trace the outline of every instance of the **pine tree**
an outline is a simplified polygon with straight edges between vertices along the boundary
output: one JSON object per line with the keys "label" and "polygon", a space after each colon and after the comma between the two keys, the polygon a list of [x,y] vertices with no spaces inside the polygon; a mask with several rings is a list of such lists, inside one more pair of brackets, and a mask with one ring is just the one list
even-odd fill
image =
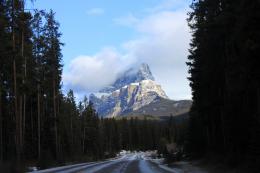
{"label": "pine tree", "polygon": [[50,116],[46,117],[45,124],[46,122],[48,127],[50,119],[53,123],[50,128],[52,130],[46,133],[48,139],[50,134],[52,141],[53,142],[49,141],[53,144],[52,152],[56,158],[59,156],[58,136],[58,130],[57,126],[58,114],[57,105],[59,97],[59,93],[61,86],[60,87],[62,69],[61,60],[62,56],[61,51],[61,46],[63,45],[60,41],[61,34],[58,32],[59,27],[59,23],[55,20],[53,11],[49,11],[51,12],[45,14],[46,22],[43,28],[44,39],[45,45],[43,55],[44,53],[44,71],[45,69],[44,76],[44,93],[46,96],[45,102],[48,107],[45,108],[46,112],[45,116]]}
{"label": "pine tree", "polygon": [[[215,152],[219,154],[227,155],[231,157],[234,164],[241,163],[246,160],[249,151],[251,145],[249,141],[255,141],[256,134],[251,131],[258,131],[256,127],[259,122],[256,117],[259,117],[257,104],[258,100],[259,82],[258,77],[259,71],[258,64],[256,60],[257,52],[256,50],[259,45],[259,36],[256,30],[256,21],[259,20],[259,2],[253,1],[247,2],[243,0],[235,2],[230,0],[226,1],[219,0],[213,1],[204,0],[206,1],[194,1],[192,5],[193,10],[190,14],[189,21],[193,34],[188,65],[189,65],[191,75],[190,79],[193,92],[193,105],[190,114],[190,150],[202,154],[207,152]],[[258,142],[251,142],[257,144],[252,148],[257,148]]]}
{"label": "pine tree", "polygon": [[7,34],[6,29],[8,26],[8,20],[7,16],[6,5],[5,1],[1,0],[0,3],[0,162],[4,161],[3,160],[4,148],[4,138],[3,134],[4,116],[3,114],[4,108],[3,109],[5,103],[3,98],[5,97],[5,93],[6,91],[4,90],[5,86],[4,87],[4,82],[6,75],[6,70],[5,66],[7,63],[6,64],[6,60],[4,57],[7,52],[6,47],[5,45],[8,44],[8,32]]}

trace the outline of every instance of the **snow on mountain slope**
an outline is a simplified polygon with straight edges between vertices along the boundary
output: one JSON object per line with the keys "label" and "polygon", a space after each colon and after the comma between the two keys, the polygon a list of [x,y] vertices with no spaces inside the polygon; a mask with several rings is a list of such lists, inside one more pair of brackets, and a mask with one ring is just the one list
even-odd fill
{"label": "snow on mountain slope", "polygon": [[137,83],[143,80],[154,80],[154,78],[152,74],[148,65],[148,64],[143,63],[138,67],[140,68],[131,68],[125,71],[124,73],[120,74],[116,81],[110,86],[108,86],[100,90],[100,92],[103,92],[110,93],[123,87],[132,83]]}
{"label": "snow on mountain slope", "polygon": [[166,94],[159,84],[156,83],[148,65],[143,63],[137,68],[131,68],[119,76],[117,80],[110,86],[103,88],[99,93],[91,94],[89,99],[93,104],[100,116],[107,117],[114,117],[131,114],[130,113],[138,110],[151,103],[158,102],[162,99],[170,100]]}

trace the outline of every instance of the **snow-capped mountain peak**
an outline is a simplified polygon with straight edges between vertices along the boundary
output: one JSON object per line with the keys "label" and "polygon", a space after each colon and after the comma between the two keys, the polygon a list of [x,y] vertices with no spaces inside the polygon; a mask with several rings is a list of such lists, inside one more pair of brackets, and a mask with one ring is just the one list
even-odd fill
{"label": "snow-capped mountain peak", "polygon": [[104,88],[99,91],[102,92],[110,93],[114,91],[132,83],[137,83],[143,80],[155,80],[152,74],[148,65],[149,64],[143,63],[136,68],[133,68],[135,67],[130,68],[122,73],[118,75],[118,77],[114,83],[110,86]]}
{"label": "snow-capped mountain peak", "polygon": [[137,110],[161,98],[168,99],[168,97],[159,84],[156,83],[148,65],[144,63],[136,68],[131,68],[122,73],[112,85],[104,88],[98,93],[90,95],[90,101],[92,101],[99,114],[100,115],[106,117],[113,117],[126,114],[133,111]]}
{"label": "snow-capped mountain peak", "polygon": [[146,80],[150,79],[151,80],[155,80],[152,74],[148,65],[149,64],[143,63],[142,63],[139,68],[137,74],[138,74],[137,76],[139,77],[138,80]]}

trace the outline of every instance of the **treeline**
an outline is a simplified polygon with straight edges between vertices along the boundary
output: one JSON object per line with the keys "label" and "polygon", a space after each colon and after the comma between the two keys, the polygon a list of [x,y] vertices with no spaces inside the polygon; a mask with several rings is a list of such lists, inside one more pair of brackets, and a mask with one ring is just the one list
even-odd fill
{"label": "treeline", "polygon": [[225,161],[233,165],[237,165],[241,163],[249,163],[255,166],[259,166],[260,160],[260,71],[259,51],[260,49],[259,40],[260,2],[255,0],[239,0],[235,1],[229,0],[194,0],[191,6],[192,10],[189,17],[189,24],[193,32],[193,36],[191,45],[188,66],[189,64],[191,77],[190,78],[193,96],[193,104],[190,114],[189,149],[194,155],[202,155],[208,153],[214,153],[223,156]]}
{"label": "treeline", "polygon": [[124,118],[120,119],[110,118],[100,118],[94,108],[92,102],[88,103],[86,98],[76,106],[72,90],[68,92],[62,107],[62,112],[60,116],[60,123],[63,127],[60,128],[62,141],[62,154],[63,162],[67,162],[71,160],[98,160],[113,157],[121,150],[143,150],[141,151],[150,150],[159,150],[164,153],[166,143],[175,143],[181,146],[184,142],[184,130],[187,126],[187,121],[177,122],[174,117],[170,117],[168,121],[149,120],[145,118],[141,120],[137,118],[132,118],[128,119]]}

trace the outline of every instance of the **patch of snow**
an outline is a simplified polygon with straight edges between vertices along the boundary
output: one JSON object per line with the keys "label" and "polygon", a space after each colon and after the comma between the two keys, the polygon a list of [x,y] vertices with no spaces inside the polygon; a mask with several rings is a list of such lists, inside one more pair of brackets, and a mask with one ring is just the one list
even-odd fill
{"label": "patch of snow", "polygon": [[152,80],[146,79],[147,80],[143,80],[140,82],[146,84],[151,83],[156,83]]}
{"label": "patch of snow", "polygon": [[111,95],[111,93],[107,93],[100,92],[96,93],[92,93],[98,98],[101,99],[102,97],[106,97],[110,95]]}
{"label": "patch of snow", "polygon": [[174,107],[178,107],[180,103],[176,103],[172,105],[174,105]]}
{"label": "patch of snow", "polygon": [[157,164],[163,164],[163,163],[165,159],[163,158],[159,158],[155,159],[152,159],[150,160]]}
{"label": "patch of snow", "polygon": [[123,150],[121,150],[118,155],[120,156],[124,156],[131,153],[131,151]]}
{"label": "patch of snow", "polygon": [[139,83],[132,83],[129,85],[138,86],[139,86]]}
{"label": "patch of snow", "polygon": [[120,92],[119,88],[117,91],[116,89],[113,93],[115,92],[116,93]]}
{"label": "patch of snow", "polygon": [[37,171],[38,170],[37,167],[28,167],[28,170],[31,171]]}
{"label": "patch of snow", "polygon": [[129,161],[132,161],[137,159],[138,155],[134,154],[130,155],[127,157],[128,162]]}

